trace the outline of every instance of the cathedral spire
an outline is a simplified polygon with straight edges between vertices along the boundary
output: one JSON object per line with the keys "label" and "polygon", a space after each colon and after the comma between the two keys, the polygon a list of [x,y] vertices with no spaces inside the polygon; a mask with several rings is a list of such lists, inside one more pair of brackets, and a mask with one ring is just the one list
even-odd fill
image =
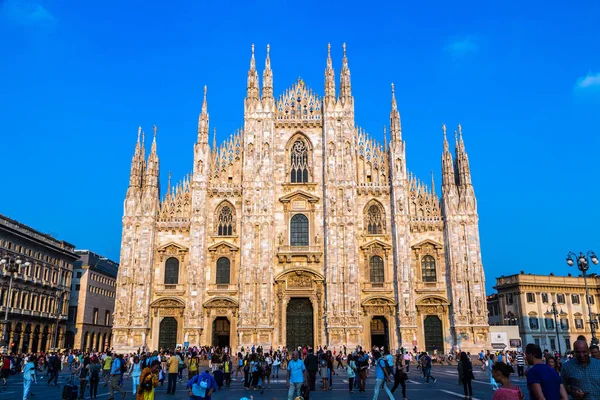
{"label": "cathedral spire", "polygon": [[258,74],[256,70],[256,66],[254,50],[254,44],[252,44],[251,49],[251,55],[250,68],[248,72],[247,87],[247,94],[246,99],[250,104],[254,104],[259,98],[259,91]]}
{"label": "cathedral spire", "polygon": [[393,82],[391,85],[392,94],[392,98],[390,116],[390,126],[391,142],[396,143],[401,141],[402,139],[401,126],[400,117],[395,96],[395,90]]}
{"label": "cathedral spire", "polygon": [[203,100],[201,113],[199,117],[198,128],[198,134],[197,143],[208,143],[209,125],[209,118],[207,110],[207,87],[205,84],[204,89]]}
{"label": "cathedral spire", "polygon": [[450,152],[446,132],[446,126],[444,123],[442,127],[444,137],[443,146],[444,148],[442,158],[442,187],[447,187],[455,185],[455,178],[453,161],[452,156]]}
{"label": "cathedral spire", "polygon": [[456,147],[455,151],[456,153],[456,172],[458,175],[457,183],[462,186],[467,186],[471,185],[471,175],[469,163],[468,156],[466,152],[462,135],[462,128],[460,124],[458,124],[458,131]]}
{"label": "cathedral spire", "polygon": [[213,152],[216,152],[217,141],[216,140],[216,127],[214,127],[213,130],[213,141],[212,146]]}
{"label": "cathedral spire", "polygon": [[432,193],[435,198],[436,196],[435,185],[434,174],[433,169],[431,172],[431,183]]}
{"label": "cathedral spire", "polygon": [[335,75],[334,70],[332,65],[331,52],[331,44],[328,44],[327,57],[327,64],[325,72],[325,102],[331,102],[335,101],[336,95],[335,90]]}
{"label": "cathedral spire", "polygon": [[387,130],[385,124],[383,128],[384,145],[384,151],[387,151]]}
{"label": "cathedral spire", "polygon": [[145,184],[145,190],[149,188],[158,188],[159,166],[159,159],[157,153],[157,146],[156,141],[157,133],[157,129],[156,124],[153,129],[154,133],[151,148],[151,150],[146,163]]}
{"label": "cathedral spire", "polygon": [[342,68],[340,76],[340,100],[343,104],[346,102],[351,102],[352,100],[351,86],[350,75],[350,71],[348,65],[348,61],[346,53],[346,45],[344,42],[343,47],[343,53]]}
{"label": "cathedral spire", "polygon": [[273,76],[271,68],[270,55],[270,46],[271,45],[267,44],[267,53],[265,63],[265,68],[263,74],[263,79],[262,98],[263,100],[268,99],[273,99]]}
{"label": "cathedral spire", "polygon": [[142,130],[141,126],[138,127],[137,141],[135,147],[134,154],[132,158],[130,174],[130,182],[129,186],[132,187],[141,188],[142,184],[143,162],[142,149],[142,145],[140,141]]}

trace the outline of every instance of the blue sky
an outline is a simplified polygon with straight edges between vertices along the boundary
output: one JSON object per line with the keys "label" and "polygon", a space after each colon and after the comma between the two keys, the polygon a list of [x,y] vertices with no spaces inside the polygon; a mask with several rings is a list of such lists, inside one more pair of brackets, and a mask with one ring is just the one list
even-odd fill
{"label": "blue sky", "polygon": [[219,142],[243,124],[243,103],[251,43],[256,43],[257,65],[262,72],[266,44],[270,43],[276,93],[280,93],[299,77],[322,95],[327,43],[331,43],[336,73],[340,71],[342,42],[347,42],[358,125],[381,140],[383,125],[389,124],[390,82],[394,82],[401,115],[409,169],[427,182],[433,169],[439,186],[442,143],[441,124],[462,125],[478,201],[483,257],[489,289],[498,275],[525,272],[566,274],[569,270],[564,261],[566,252],[593,249],[600,253],[598,226],[600,103],[600,32],[597,28],[600,3],[589,1],[568,8],[565,2],[504,2],[502,6],[488,2],[338,2],[180,1],[169,3],[154,1],[1,0],[0,5],[0,107],[3,189],[0,199],[0,212],[60,238],[118,260],[123,202],[138,124],[148,132],[157,124],[162,183],[166,186],[168,170],[176,181],[190,171],[203,85],[208,85],[211,127],[217,127]]}

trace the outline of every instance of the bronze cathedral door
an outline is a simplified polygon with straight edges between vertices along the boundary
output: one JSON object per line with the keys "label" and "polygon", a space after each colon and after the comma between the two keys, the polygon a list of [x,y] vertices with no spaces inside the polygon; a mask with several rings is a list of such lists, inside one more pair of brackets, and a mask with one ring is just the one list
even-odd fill
{"label": "bronze cathedral door", "polygon": [[444,350],[443,330],[442,326],[442,322],[438,316],[432,315],[428,315],[424,321],[424,332],[426,351],[433,355],[434,350],[438,350],[438,352],[443,352]]}
{"label": "bronze cathedral door", "polygon": [[164,317],[160,323],[159,340],[159,349],[166,349],[175,350],[177,342],[177,320],[172,317]]}
{"label": "bronze cathedral door", "polygon": [[289,349],[296,349],[300,346],[301,347],[307,346],[314,347],[313,334],[314,327],[313,322],[313,308],[309,298],[291,298],[287,306],[286,319],[287,323],[286,346]]}

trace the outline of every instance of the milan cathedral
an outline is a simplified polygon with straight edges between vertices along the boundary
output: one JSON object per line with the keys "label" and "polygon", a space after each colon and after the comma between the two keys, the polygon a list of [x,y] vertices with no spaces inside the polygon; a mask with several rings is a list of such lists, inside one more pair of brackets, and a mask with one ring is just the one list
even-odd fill
{"label": "milan cathedral", "polygon": [[480,246],[476,199],[471,181],[471,172],[460,125],[454,135],[454,158],[443,125],[441,199],[433,181],[427,186],[408,171],[400,118],[392,85],[388,143],[385,132],[383,146],[356,125],[349,64],[344,44],[338,91],[329,47],[323,97],[308,88],[301,78],[275,99],[269,46],[260,86],[253,45],[244,108],[244,126],[223,143],[209,142],[209,118],[206,86],[199,121],[191,174],[172,187],[170,180],[166,194],[160,195],[156,127],[149,156],[145,156],[144,135],[140,128],[132,161],[122,223],[122,239],[113,330],[114,347],[119,350],[146,348],[173,348],[177,345],[264,346],[366,346],[377,345],[445,351],[455,348],[476,351],[489,346],[485,285]]}

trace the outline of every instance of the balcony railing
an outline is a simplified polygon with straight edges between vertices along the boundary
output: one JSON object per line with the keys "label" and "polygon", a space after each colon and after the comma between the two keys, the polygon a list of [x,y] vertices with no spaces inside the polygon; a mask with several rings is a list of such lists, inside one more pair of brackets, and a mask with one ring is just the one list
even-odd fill
{"label": "balcony railing", "polygon": [[321,246],[294,246],[284,245],[278,247],[278,257],[280,262],[291,262],[293,256],[306,256],[309,262],[320,262],[323,251]]}
{"label": "balcony railing", "polygon": [[185,293],[186,289],[184,284],[157,284],[157,291],[156,289],[157,294],[164,294],[181,295]]}
{"label": "balcony railing", "polygon": [[365,291],[373,291],[378,292],[385,291],[389,291],[393,290],[392,283],[390,282],[367,282],[362,284],[362,290]]}

